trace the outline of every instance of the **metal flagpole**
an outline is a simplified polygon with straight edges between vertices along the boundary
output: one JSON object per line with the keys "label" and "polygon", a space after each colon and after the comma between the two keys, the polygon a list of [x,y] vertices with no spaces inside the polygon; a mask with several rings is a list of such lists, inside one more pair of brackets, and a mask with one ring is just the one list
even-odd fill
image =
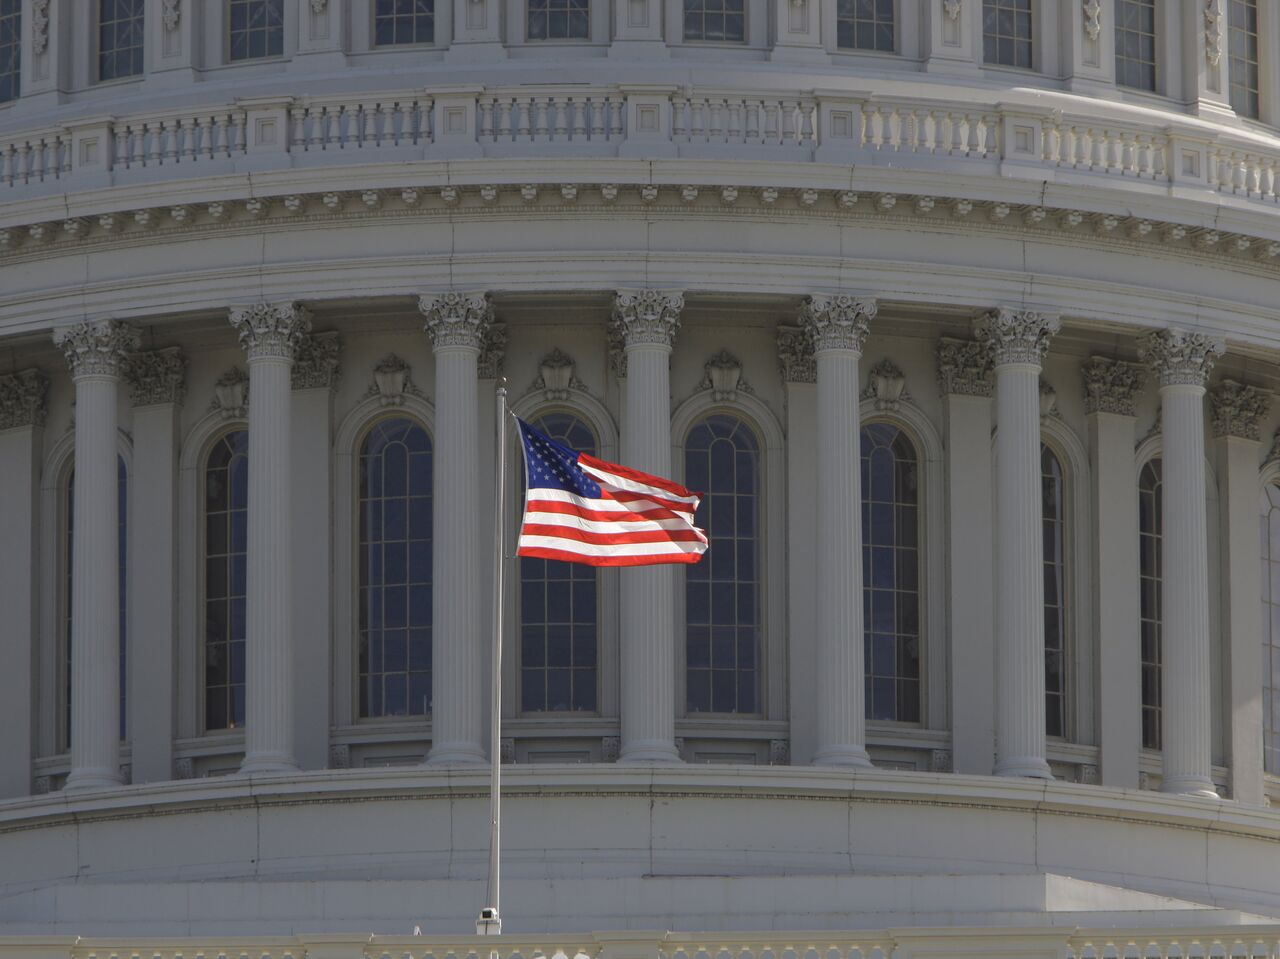
{"label": "metal flagpole", "polygon": [[477,935],[500,935],[502,927],[499,906],[500,874],[500,824],[501,802],[500,790],[501,746],[501,657],[504,609],[506,456],[507,450],[507,433],[506,378],[501,378],[496,391],[497,433],[498,437],[496,490],[495,497],[495,549],[491,687],[490,800],[490,847],[486,904],[482,909],[476,923]]}

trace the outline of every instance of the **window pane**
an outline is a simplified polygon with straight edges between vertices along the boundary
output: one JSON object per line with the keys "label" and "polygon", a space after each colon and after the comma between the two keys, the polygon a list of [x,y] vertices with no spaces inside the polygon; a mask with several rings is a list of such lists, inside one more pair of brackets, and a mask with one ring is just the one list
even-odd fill
{"label": "window pane", "polygon": [[244,683],[243,660],[247,550],[247,496],[237,493],[237,488],[247,483],[248,433],[243,429],[225,434],[216,441],[205,459],[203,477],[205,491],[204,538],[204,664],[205,728],[209,730],[234,728],[243,724]]}
{"label": "window pane", "polygon": [[1031,0],[983,0],[983,21],[984,59],[986,63],[1028,68],[1032,67],[1032,43],[1033,33]]}
{"label": "window pane", "polygon": [[893,52],[895,48],[895,32],[894,5],[892,0],[858,0],[854,3],[846,2],[837,2],[837,43],[840,48]]}
{"label": "window pane", "polygon": [[1140,553],[1144,558],[1140,572],[1140,597],[1142,746],[1149,749],[1161,749],[1161,607],[1160,601],[1162,536],[1161,512],[1162,504],[1162,465],[1159,459],[1150,461],[1143,467],[1139,481]]}
{"label": "window pane", "polygon": [[531,40],[587,39],[589,35],[589,16],[586,4],[577,0],[528,0],[527,37]]}
{"label": "window pane", "polygon": [[1155,91],[1155,0],[1118,0],[1116,11],[1117,23],[1115,34],[1116,68],[1117,84],[1151,91]]}
{"label": "window pane", "polygon": [[1052,736],[1065,736],[1067,729],[1066,704],[1067,682],[1066,615],[1067,605],[1066,572],[1064,544],[1066,535],[1064,503],[1065,494],[1063,469],[1057,456],[1048,446],[1041,444],[1043,543],[1046,734]]}
{"label": "window pane", "polygon": [[1261,496],[1262,541],[1262,567],[1261,576],[1263,604],[1262,641],[1262,669],[1264,693],[1263,734],[1264,765],[1267,772],[1280,775],[1280,707],[1280,649],[1280,590],[1272,584],[1280,582],[1280,487],[1272,483]]}
{"label": "window pane", "polygon": [[1259,115],[1257,6],[1256,0],[1228,0],[1229,101],[1232,107],[1239,115],[1256,119]]}
{"label": "window pane", "polygon": [[19,94],[20,66],[21,8],[20,0],[7,0],[0,4],[0,102],[16,99]]}
{"label": "window pane", "polygon": [[429,44],[434,42],[434,0],[410,0],[402,3],[378,3],[375,9],[374,23],[375,41],[376,45],[411,44]]}
{"label": "window pane", "polygon": [[283,49],[284,0],[229,0],[228,15],[229,45],[229,57],[232,61],[246,59],[282,56]]}

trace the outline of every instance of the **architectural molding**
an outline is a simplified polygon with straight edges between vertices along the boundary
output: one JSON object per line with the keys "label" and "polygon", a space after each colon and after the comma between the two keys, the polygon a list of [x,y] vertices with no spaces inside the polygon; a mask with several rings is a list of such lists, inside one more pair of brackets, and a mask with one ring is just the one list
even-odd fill
{"label": "architectural molding", "polygon": [[910,395],[906,390],[905,373],[887,357],[871,368],[866,386],[859,397],[864,400],[873,400],[875,411],[886,412],[898,411],[901,400],[909,399]]}
{"label": "architectural molding", "polygon": [[246,418],[249,398],[249,378],[246,372],[238,367],[233,367],[220,376],[214,383],[214,396],[209,407],[209,411],[219,413],[223,419],[241,419]]}
{"label": "architectural molding", "polygon": [[993,395],[994,381],[990,352],[984,344],[977,340],[969,340],[941,337],[936,352],[938,385],[942,395],[964,395],[989,398]]}
{"label": "architectural molding", "polygon": [[700,391],[710,391],[713,399],[718,402],[733,402],[738,398],[739,392],[754,393],[754,388],[743,378],[741,361],[726,349],[722,349],[703,364],[704,374],[695,388]]}
{"label": "architectural molding", "polygon": [[1157,373],[1162,387],[1179,385],[1204,386],[1217,357],[1225,351],[1225,343],[1222,337],[1191,331],[1170,328],[1149,334],[1140,343],[1140,358]]}
{"label": "architectural molding", "polygon": [[494,319],[493,307],[488,293],[482,291],[468,293],[452,291],[443,293],[419,295],[418,309],[425,318],[424,329],[429,336],[434,350],[461,348],[474,350],[479,354],[484,346]]}
{"label": "architectural molding", "polygon": [[572,391],[586,392],[586,387],[576,376],[576,361],[568,354],[558,347],[550,353],[544,356],[539,365],[539,372],[525,395],[541,393],[545,402],[562,402],[568,400]]}
{"label": "architectural molding", "polygon": [[680,314],[684,307],[684,295],[682,291],[647,289],[622,289],[615,292],[612,315],[612,327],[624,350],[640,346],[658,346],[669,349],[681,324]]}
{"label": "architectural molding", "polygon": [[0,430],[28,427],[39,427],[44,425],[47,413],[46,402],[49,380],[41,370],[35,368],[0,376]]}
{"label": "architectural molding", "polygon": [[263,303],[232,307],[229,312],[230,323],[237,331],[240,343],[250,360],[264,358],[294,359],[304,336],[312,330],[309,312],[297,302]]}
{"label": "architectural molding", "polygon": [[869,323],[876,315],[878,306],[875,299],[855,294],[837,293],[815,293],[808,296],[800,308],[799,316],[800,324],[808,330],[815,354],[830,350],[850,350],[860,353],[869,331]]}
{"label": "architectural molding", "polygon": [[341,377],[340,358],[341,341],[337,331],[328,331],[320,333],[304,335],[298,340],[291,372],[291,385],[293,390],[320,389],[335,389]]}
{"label": "architectural molding", "polygon": [[181,404],[185,398],[186,384],[187,358],[179,347],[169,347],[159,350],[135,353],[129,357],[127,376],[130,386],[132,403],[135,408],[163,404]]}
{"label": "architectural molding", "polygon": [[975,321],[974,330],[976,338],[987,346],[994,366],[1010,364],[1028,364],[1041,365],[1048,350],[1050,339],[1061,329],[1058,315],[1030,310],[1005,308],[1001,307],[987,312]]}
{"label": "architectural molding", "polygon": [[813,349],[813,343],[808,329],[803,326],[782,325],[778,327],[776,339],[777,350],[780,369],[784,383],[816,383],[816,364]]}
{"label": "architectural molding", "polygon": [[396,354],[392,353],[386,356],[373,367],[371,384],[364,394],[365,398],[378,397],[380,406],[389,407],[397,407],[403,405],[405,396],[423,396],[422,391],[413,383],[411,366]]}
{"label": "architectural molding", "polygon": [[1142,365],[1098,356],[1093,356],[1080,366],[1084,384],[1085,414],[1106,413],[1128,416],[1135,416],[1136,401],[1146,383],[1146,370]]}
{"label": "architectural molding", "polygon": [[1260,425],[1269,413],[1273,396],[1271,391],[1249,386],[1230,379],[1224,379],[1209,391],[1212,430],[1215,437],[1231,436],[1256,441],[1260,441]]}
{"label": "architectural molding", "polygon": [[482,379],[497,379],[502,375],[505,358],[507,334],[506,324],[494,321],[487,328],[482,342],[478,365],[478,376]]}
{"label": "architectural molding", "polygon": [[54,344],[63,351],[73,379],[89,376],[120,377],[126,368],[129,352],[137,349],[141,336],[133,326],[118,320],[84,321],[72,327],[56,330],[53,335]]}

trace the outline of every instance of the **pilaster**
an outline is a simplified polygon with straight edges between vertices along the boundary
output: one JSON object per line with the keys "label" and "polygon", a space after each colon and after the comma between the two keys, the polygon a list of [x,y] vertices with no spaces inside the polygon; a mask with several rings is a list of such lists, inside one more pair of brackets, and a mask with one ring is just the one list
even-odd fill
{"label": "pilaster", "polygon": [[1187,18],[1184,22],[1182,60],[1183,99],[1191,104],[1194,113],[1216,119],[1235,117],[1229,104],[1228,69],[1229,63],[1228,40],[1228,0],[1183,0]]}
{"label": "pilaster", "polygon": [[924,69],[929,72],[977,75],[982,61],[982,39],[981,0],[924,0]]}
{"label": "pilaster", "polygon": [[199,43],[200,35],[199,29],[200,13],[194,9],[195,0],[146,0],[145,11],[146,23],[145,60],[148,77],[159,74],[161,82],[171,86],[176,83],[194,81],[196,70],[201,66]]}
{"label": "pilaster", "polygon": [[1067,89],[1088,93],[1098,93],[1115,83],[1115,26],[1116,0],[1062,0],[1059,8],[1060,22],[1057,34],[1061,37],[1063,73],[1067,76]]}
{"label": "pilaster", "polygon": [[303,57],[321,60],[327,65],[339,67],[344,63],[349,30],[350,4],[341,0],[294,0],[297,6],[298,30],[298,54]]}

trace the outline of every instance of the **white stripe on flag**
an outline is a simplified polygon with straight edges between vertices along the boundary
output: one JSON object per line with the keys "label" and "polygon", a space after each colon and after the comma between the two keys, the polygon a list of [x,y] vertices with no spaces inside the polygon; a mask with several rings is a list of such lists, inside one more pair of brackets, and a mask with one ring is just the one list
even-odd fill
{"label": "white stripe on flag", "polygon": [[699,500],[697,496],[683,496],[663,489],[638,482],[632,479],[605,471],[579,461],[578,465],[580,469],[614,489],[641,494],[663,500],[696,506]]}
{"label": "white stripe on flag", "polygon": [[697,541],[675,542],[600,544],[591,544],[563,538],[532,535],[520,535],[518,547],[543,548],[586,556],[629,556],[672,555],[705,551],[705,544]]}

